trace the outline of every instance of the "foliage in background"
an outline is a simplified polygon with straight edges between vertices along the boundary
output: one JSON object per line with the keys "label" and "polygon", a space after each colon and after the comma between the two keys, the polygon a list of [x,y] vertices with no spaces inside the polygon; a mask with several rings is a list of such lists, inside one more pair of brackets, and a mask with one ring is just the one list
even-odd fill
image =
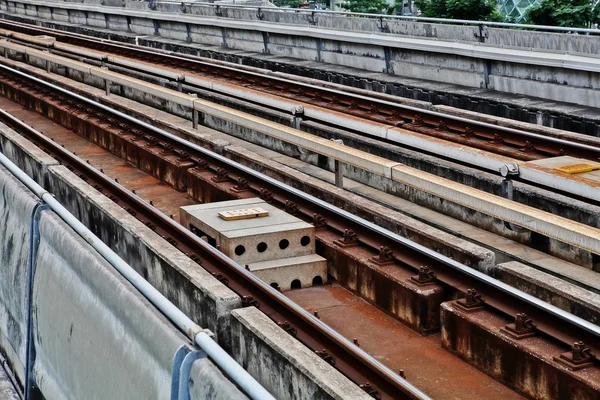
{"label": "foliage in background", "polygon": [[455,19],[481,20],[494,21],[501,21],[504,17],[496,10],[496,0],[416,0],[415,4],[422,11],[422,16],[427,17]]}
{"label": "foliage in background", "polygon": [[526,18],[527,22],[539,25],[547,25],[569,27],[578,27],[585,28],[590,27],[594,24],[600,23],[600,4],[594,8],[592,1],[588,0],[544,0],[539,4],[529,9]]}
{"label": "foliage in background", "polygon": [[387,0],[349,0],[343,4],[343,8],[350,12],[365,13],[388,14],[392,12],[394,8],[389,4]]}
{"label": "foliage in background", "polygon": [[300,4],[304,2],[300,0],[274,0],[273,3],[278,7],[300,8]]}

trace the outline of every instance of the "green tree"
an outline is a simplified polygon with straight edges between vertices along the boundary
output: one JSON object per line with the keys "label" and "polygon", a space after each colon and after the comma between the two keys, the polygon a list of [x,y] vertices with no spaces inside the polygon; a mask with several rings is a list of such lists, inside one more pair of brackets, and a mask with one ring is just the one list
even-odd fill
{"label": "green tree", "polygon": [[349,0],[343,4],[343,8],[351,12],[362,13],[388,14],[393,11],[393,7],[389,4],[387,0]]}
{"label": "green tree", "polygon": [[537,5],[529,9],[526,17],[526,22],[532,23],[538,25],[544,25],[570,27],[589,27],[600,22],[600,6],[594,7],[592,0],[544,0]]}
{"label": "green tree", "polygon": [[273,2],[276,6],[281,7],[300,8],[300,5],[304,2],[300,0],[274,0]]}
{"label": "green tree", "polygon": [[477,20],[498,21],[502,20],[502,15],[496,10],[496,0],[416,0],[415,3],[425,17],[456,19]]}

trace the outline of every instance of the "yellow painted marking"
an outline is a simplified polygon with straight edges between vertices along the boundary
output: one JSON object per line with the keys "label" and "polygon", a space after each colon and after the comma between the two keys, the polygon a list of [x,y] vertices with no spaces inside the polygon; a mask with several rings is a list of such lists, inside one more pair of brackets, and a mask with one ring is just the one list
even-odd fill
{"label": "yellow painted marking", "polygon": [[579,164],[575,164],[558,167],[554,168],[555,170],[566,173],[573,174],[577,174],[594,171],[595,170],[600,169],[600,165],[589,164],[585,164],[581,163]]}

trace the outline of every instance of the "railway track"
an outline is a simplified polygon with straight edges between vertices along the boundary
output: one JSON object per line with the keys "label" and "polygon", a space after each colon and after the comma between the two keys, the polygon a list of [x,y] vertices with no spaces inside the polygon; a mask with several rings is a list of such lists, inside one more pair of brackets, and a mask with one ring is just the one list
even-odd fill
{"label": "railway track", "polygon": [[[383,248],[393,249],[394,268],[408,268],[417,273],[424,264],[435,274],[435,281],[459,291],[474,290],[485,299],[485,307],[507,316],[525,313],[536,321],[537,331],[568,346],[582,340],[598,355],[596,344],[600,331],[598,327],[499,282],[489,277],[339,209],[187,141],[97,103],[7,67],[0,66],[2,94],[18,99],[22,105],[47,113],[51,108],[54,120],[77,128],[90,139],[115,153],[138,154],[137,159],[128,159],[157,177],[165,170],[171,171],[169,184],[181,190],[194,184],[187,172],[207,173],[220,177],[225,187],[243,189],[247,196],[259,196],[277,206],[333,232],[340,237],[350,230],[356,234],[358,245],[377,256]],[[3,112],[2,119],[108,196],[220,279],[245,299],[246,304],[255,304],[272,319],[296,331],[296,337],[314,351],[325,349],[335,360],[335,366],[356,383],[373,389],[382,398],[422,398],[422,394],[404,380],[292,303],[288,299],[221,255],[194,235],[125,188],[20,121]]]}
{"label": "railway track", "polygon": [[[585,138],[571,137],[567,140],[500,126],[400,104],[378,98],[374,95],[369,97],[345,91],[262,74],[246,69],[204,61],[199,58],[103,40],[15,22],[2,20],[0,24],[1,28],[30,35],[48,35],[56,38],[57,42],[49,47],[50,51],[79,59],[89,57],[106,65],[120,66],[110,60],[110,55],[117,55],[173,70],[183,74],[180,83],[193,84],[185,80],[185,75],[190,73],[212,80],[244,87],[243,91],[221,92],[228,95],[235,96],[261,104],[276,107],[278,102],[283,106],[282,110],[289,112],[288,104],[304,104],[306,109],[296,111],[302,117],[331,124],[340,124],[340,118],[330,121],[321,119],[322,113],[308,111],[311,106],[357,118],[376,125],[366,129],[358,120],[349,120],[345,128],[377,137],[383,127],[393,127],[519,160],[528,161],[565,155],[596,161],[600,161],[600,148],[587,144]],[[250,91],[276,97],[269,102],[246,94]],[[63,43],[95,50],[75,52]],[[22,41],[15,34],[11,40],[29,45],[36,45]],[[11,36],[9,32],[4,32],[4,36]],[[213,87],[213,91],[219,92],[219,88]],[[144,71],[144,66],[140,64],[139,69]]]}

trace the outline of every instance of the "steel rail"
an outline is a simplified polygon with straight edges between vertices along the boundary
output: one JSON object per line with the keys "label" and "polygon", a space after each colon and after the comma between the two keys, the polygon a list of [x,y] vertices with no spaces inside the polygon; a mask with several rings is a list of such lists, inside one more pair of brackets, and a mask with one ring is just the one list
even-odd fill
{"label": "steel rail", "polygon": [[[348,108],[344,111],[362,118],[393,126],[398,122],[386,120],[390,118],[406,122],[399,123],[406,129],[447,140],[470,145],[484,150],[506,155],[512,155],[493,142],[500,136],[504,143],[516,151],[529,145],[542,154],[556,156],[564,154],[585,158],[596,161],[600,160],[600,148],[591,145],[512,128],[424,109],[375,98],[273,76],[268,76],[255,72],[155,51],[103,40],[99,42],[80,35],[61,32],[52,29],[35,27],[19,23],[0,21],[0,25],[16,26],[30,32],[50,32],[61,37],[67,43],[82,45],[82,42],[96,51],[101,49],[141,59],[145,56],[154,58],[165,64],[169,61],[179,63],[182,67],[194,70],[200,67],[205,67],[224,75],[231,74],[244,77],[248,80],[265,81],[287,87],[294,87],[304,92],[315,93],[314,97],[326,102],[337,97],[337,104],[350,104],[358,102],[364,105],[355,110]],[[377,106],[382,109],[379,115],[365,111]],[[460,137],[468,131],[472,139]],[[255,90],[264,91],[258,84]],[[330,104],[329,106],[337,111],[337,106]],[[290,99],[290,95],[279,95]],[[307,100],[295,100],[301,103]]]}
{"label": "steel rail", "polygon": [[[250,295],[259,302],[259,308],[272,319],[282,322],[287,321],[298,331],[297,338],[314,350],[328,349],[336,359],[335,367],[358,384],[370,382],[381,394],[383,399],[405,398],[410,399],[430,399],[427,395],[305,310],[216,249],[118,183],[108,178],[86,162],[17,119],[6,120],[10,125],[21,131],[27,128],[30,139],[44,150],[49,151],[63,161],[66,166],[81,172],[82,176],[117,198],[122,207],[135,210],[137,218],[143,222],[150,221],[157,224],[156,231],[164,237],[169,236],[177,242],[176,247],[187,254],[200,254],[201,266],[214,274],[221,273],[228,281],[228,286],[243,297]],[[150,125],[49,83],[46,86],[91,105],[148,129]],[[34,81],[40,85],[45,82],[0,64],[0,68]],[[203,148],[184,141],[197,151]],[[209,151],[205,155],[218,156]],[[172,139],[177,137],[163,132]],[[0,112],[0,118],[6,113]]]}
{"label": "steel rail", "polygon": [[[341,231],[349,225],[359,234],[362,243],[372,248],[378,248],[382,243],[400,251],[396,258],[404,264],[416,268],[420,265],[427,265],[437,273],[439,281],[456,288],[475,288],[486,296],[486,303],[493,308],[507,315],[512,316],[519,312],[525,312],[536,320],[538,330],[570,346],[574,341],[583,340],[594,350],[599,350],[600,327],[501,282],[489,276],[433,251],[326,202],[235,162],[227,158],[116,110],[64,89],[1,64],[0,68],[12,72],[26,79],[33,81],[128,121],[197,153],[246,177],[264,187],[280,192],[293,199],[302,208],[307,208],[311,212],[317,210],[328,219],[330,226]],[[265,284],[267,292],[278,293]]]}
{"label": "steel rail", "polygon": [[[186,315],[103,242],[50,194],[0,152],[0,165],[4,166],[54,211],[58,215],[81,237],[87,242],[146,298],[150,302],[190,339],[209,355],[214,362],[251,398],[255,400],[275,400],[275,398],[214,341],[206,330],[199,326]],[[39,137],[43,135],[12,116],[5,111],[0,109],[0,119],[7,121],[13,126],[28,130],[32,134]],[[82,160],[78,158],[77,163],[82,164]],[[57,143],[51,147],[58,148]],[[65,149],[62,154],[68,154]],[[71,158],[77,157],[70,154]]]}
{"label": "steel rail", "polygon": [[[523,305],[528,305],[528,313],[539,316],[543,319],[550,317],[549,324],[539,322],[538,329],[570,345],[573,336],[565,332],[564,326],[560,326],[559,321],[566,322],[576,329],[585,332],[591,346],[597,347],[595,343],[600,336],[600,327],[508,285],[412,241],[315,197],[262,174],[225,157],[133,117],[55,85],[9,67],[0,64],[0,68],[59,92],[137,125],[222,165],[257,182],[264,188],[266,183],[269,187],[293,197],[299,206],[310,207],[311,211],[317,209],[325,216],[336,216],[337,220],[331,219],[330,225],[340,231],[344,229],[338,225],[340,220],[350,224],[361,234],[361,241],[372,248],[378,248],[383,241],[392,248],[402,247],[403,254],[398,257],[399,261],[414,268],[420,265],[427,265],[437,272],[440,281],[455,287],[475,287],[492,295],[487,301],[489,305],[508,315],[515,315]],[[503,297],[504,295],[516,302],[494,300],[496,296]],[[265,284],[269,292],[281,295]],[[249,275],[242,267],[242,274]]]}

